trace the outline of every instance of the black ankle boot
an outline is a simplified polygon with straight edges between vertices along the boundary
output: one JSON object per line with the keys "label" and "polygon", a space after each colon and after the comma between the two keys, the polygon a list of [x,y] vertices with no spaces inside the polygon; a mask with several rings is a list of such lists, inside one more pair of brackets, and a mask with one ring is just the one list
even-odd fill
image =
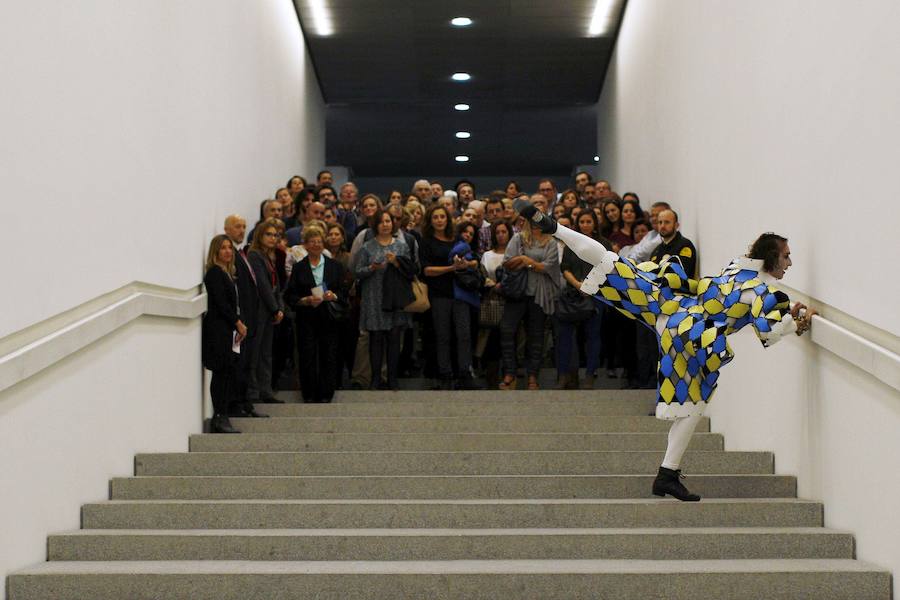
{"label": "black ankle boot", "polygon": [[684,485],[679,480],[684,477],[680,470],[673,470],[662,467],[661,466],[652,487],[652,493],[657,496],[664,496],[668,494],[681,501],[695,502],[701,499],[699,495],[690,493]]}
{"label": "black ankle boot", "polygon": [[540,228],[543,233],[553,235],[557,229],[557,223],[549,216],[543,213],[533,205],[528,205],[520,211],[520,215],[529,220],[535,225]]}
{"label": "black ankle boot", "polygon": [[232,426],[227,416],[221,415],[214,415],[211,421],[211,433],[224,433],[228,434],[237,433],[241,433]]}

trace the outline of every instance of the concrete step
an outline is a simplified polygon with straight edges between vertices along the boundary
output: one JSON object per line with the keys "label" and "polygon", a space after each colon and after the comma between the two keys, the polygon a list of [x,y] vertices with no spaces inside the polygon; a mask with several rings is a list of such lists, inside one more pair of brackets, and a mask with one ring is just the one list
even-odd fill
{"label": "concrete step", "polygon": [[[469,403],[474,401],[486,403],[493,402],[503,403],[510,402],[559,402],[586,401],[601,402],[610,400],[642,402],[656,402],[656,390],[608,389],[582,390],[561,390],[548,387],[538,391],[519,389],[510,391],[488,390],[457,390],[401,389],[397,391],[383,390],[339,390],[335,392],[333,404],[360,403],[381,404],[390,403],[428,403],[439,402],[445,404],[460,402]],[[300,395],[297,391],[276,392],[276,397],[288,403],[300,403]]]}
{"label": "concrete step", "polygon": [[[539,452],[535,451],[495,452],[370,452],[251,452],[138,454],[135,459],[135,475],[140,476],[281,476],[424,475],[497,475],[656,474],[665,452],[647,451],[567,451]],[[769,474],[774,472],[774,456],[768,452],[687,452],[681,465],[685,472],[697,474]]]}
{"label": "concrete step", "polygon": [[823,509],[820,503],[795,499],[704,499],[698,503],[685,503],[655,498],[622,500],[573,499],[461,500],[116,500],[87,504],[82,508],[82,527],[89,529],[162,529],[383,528],[578,528],[765,527],[822,527]]}
{"label": "concrete step", "polygon": [[[563,432],[581,433],[630,432],[653,432],[668,431],[671,423],[649,416],[608,416],[586,415],[548,416],[529,416],[427,417],[295,417],[273,418],[236,418],[231,420],[238,430],[249,433],[339,432],[344,433],[487,433],[496,432],[546,433]],[[709,432],[709,419],[703,416],[695,429],[699,433]]]}
{"label": "concrete step", "polygon": [[[572,451],[630,450],[635,451],[665,451],[668,433],[656,433],[534,433],[530,434],[500,433],[411,434],[323,433],[280,433],[228,435],[198,434],[190,436],[190,452],[288,452],[311,451]],[[688,451],[724,451],[724,440],[721,434],[703,433],[693,435]]]}
{"label": "concrete step", "polygon": [[780,600],[803,598],[873,600],[889,600],[891,593],[891,573],[860,561],[841,559],[696,560],[586,560],[338,561],[180,561],[48,562],[9,576],[9,600],[52,598],[56,600],[159,600],[245,600],[249,598],[292,599],[437,598],[574,600],[592,598],[695,600],[769,599]]}
{"label": "concrete step", "polygon": [[[650,498],[653,475],[576,475],[524,476],[508,475],[504,476],[377,476],[263,477],[226,476],[188,477],[169,476],[114,478],[111,482],[111,499],[422,499],[551,498]],[[690,490],[709,498],[780,498],[796,496],[796,480],[794,476],[774,475],[696,475],[688,477],[686,484]]]}
{"label": "concrete step", "polygon": [[[608,379],[603,376],[596,379],[592,390],[560,390],[557,378],[556,371],[551,369],[542,370],[539,379],[541,388],[540,392],[552,392],[577,391],[610,392],[655,393],[655,390],[637,390],[627,389],[627,382],[623,379]],[[398,379],[400,393],[409,392],[442,392],[445,390],[431,389],[437,387],[437,380],[419,377],[413,378],[402,378]],[[513,392],[527,393],[527,378],[521,374],[518,378],[518,386],[516,390],[502,392],[506,394]],[[299,399],[298,388],[286,390],[280,393],[278,397],[287,400]],[[473,391],[482,393],[499,392],[500,390],[486,388],[486,380],[482,377],[477,377],[476,381],[483,389]],[[340,395],[346,392],[359,394],[370,390],[347,390],[337,390],[336,395]],[[453,390],[466,394],[472,394],[472,390]],[[531,395],[536,392],[530,391]]]}
{"label": "concrete step", "polygon": [[73,561],[223,560],[275,561],[406,560],[621,559],[665,560],[677,555],[681,560],[839,558],[853,558],[854,544],[851,534],[820,528],[685,528],[661,530],[655,529],[493,529],[297,529],[217,530],[84,530],[49,536],[48,560]]}
{"label": "concrete step", "polygon": [[430,397],[426,392],[423,399],[377,403],[369,402],[337,402],[325,404],[288,403],[284,404],[255,404],[257,412],[276,417],[335,417],[342,416],[365,417],[448,417],[483,416],[517,416],[592,415],[645,416],[656,407],[655,398],[648,397],[634,398],[591,398],[587,396],[576,399],[569,397],[562,399],[526,399],[487,395],[481,400],[473,400],[469,394],[466,399],[450,400]]}

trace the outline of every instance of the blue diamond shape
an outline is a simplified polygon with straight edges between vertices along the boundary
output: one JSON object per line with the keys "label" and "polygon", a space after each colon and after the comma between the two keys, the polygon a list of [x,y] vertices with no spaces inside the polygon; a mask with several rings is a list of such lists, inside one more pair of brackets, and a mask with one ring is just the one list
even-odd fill
{"label": "blue diamond shape", "polygon": [[649,311],[650,312],[656,315],[660,314],[660,310],[659,303],[655,301],[652,301],[648,303],[648,307]]}
{"label": "blue diamond shape", "polygon": [[687,370],[689,374],[693,377],[697,375],[700,369],[700,363],[696,357],[691,357],[688,361]]}
{"label": "blue diamond shape", "polygon": [[724,351],[726,347],[726,339],[724,335],[719,335],[715,340],[712,345],[712,351],[718,354]]}
{"label": "blue diamond shape", "polygon": [[693,325],[689,331],[689,338],[692,340],[698,340],[707,327],[705,321],[699,321]]}
{"label": "blue diamond shape", "polygon": [[742,283],[754,278],[758,274],[754,271],[746,270],[741,270],[734,278],[735,282]]}
{"label": "blue diamond shape", "polygon": [[685,343],[681,336],[673,336],[673,348],[679,353],[683,352]]}
{"label": "blue diamond shape", "polygon": [[606,279],[609,285],[610,285],[619,291],[623,291],[628,287],[625,279],[618,275],[608,274]]}
{"label": "blue diamond shape", "polygon": [[[668,377],[672,374],[673,370],[673,359],[668,355],[664,355],[660,361],[659,372],[664,378]],[[659,381],[662,382],[662,379]]]}
{"label": "blue diamond shape", "polygon": [[666,326],[671,329],[677,327],[687,316],[687,312],[678,312],[670,316]]}
{"label": "blue diamond shape", "polygon": [[761,332],[770,332],[771,329],[766,319],[762,317],[758,317],[755,321],[756,328]]}
{"label": "blue diamond shape", "polygon": [[687,383],[683,380],[678,382],[675,388],[675,396],[679,403],[683,404],[688,397],[688,387]]}
{"label": "blue diamond shape", "polygon": [[724,304],[727,308],[731,306],[740,300],[741,292],[740,290],[735,290],[726,296]]}

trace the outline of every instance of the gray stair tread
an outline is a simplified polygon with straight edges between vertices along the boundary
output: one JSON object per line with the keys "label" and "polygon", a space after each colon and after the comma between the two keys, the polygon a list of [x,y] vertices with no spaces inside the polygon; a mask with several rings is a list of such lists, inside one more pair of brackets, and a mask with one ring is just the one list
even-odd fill
{"label": "gray stair tread", "polygon": [[810,535],[850,535],[850,532],[820,527],[685,527],[679,528],[520,528],[513,529],[493,528],[458,529],[454,528],[421,528],[309,529],[94,529],[73,530],[50,535],[55,536],[88,537],[93,536],[188,536],[199,537],[206,536],[289,537],[294,536],[317,537],[418,537],[513,536],[570,536],[574,535],[615,536],[631,536],[654,535],[664,536],[747,535],[795,534]]}
{"label": "gray stair tread", "polygon": [[[665,498],[603,499],[554,498],[542,499],[523,498],[525,499],[257,499],[118,499],[89,503],[89,506],[159,504],[165,505],[196,504],[257,504],[264,505],[268,504],[313,505],[342,505],[346,504],[371,505],[516,505],[524,504],[529,505],[564,505],[573,504],[622,505],[671,503],[673,500]],[[821,504],[817,501],[790,497],[791,498],[720,498],[704,499],[693,506],[728,504]]]}
{"label": "gray stair tread", "polygon": [[124,575],[147,574],[330,574],[523,574],[591,574],[614,573],[654,574],[691,573],[716,573],[861,572],[886,573],[885,569],[865,562],[851,559],[754,559],[738,560],[723,560],[686,561],[670,560],[465,560],[443,561],[111,561],[107,562],[75,561],[58,561],[48,562],[16,572],[12,576],[85,574],[113,574]]}

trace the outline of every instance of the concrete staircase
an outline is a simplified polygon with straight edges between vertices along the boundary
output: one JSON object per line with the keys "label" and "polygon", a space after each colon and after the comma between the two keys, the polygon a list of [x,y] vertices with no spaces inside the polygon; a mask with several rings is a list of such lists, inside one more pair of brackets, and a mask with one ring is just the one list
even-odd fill
{"label": "concrete staircase", "polygon": [[48,562],[8,577],[9,600],[178,599],[532,598],[541,600],[590,598],[741,599],[890,599],[891,573],[855,560],[852,534],[823,528],[823,506],[796,498],[795,478],[773,474],[774,457],[768,452],[725,452],[722,436],[710,433],[708,419],[701,422],[684,462],[690,488],[705,496],[699,504],[654,498],[648,490],[665,448],[667,424],[647,415],[653,407],[653,392],[595,390],[523,392],[342,392],[334,405],[267,405],[256,407],[273,418],[234,420],[242,435],[192,435],[189,454],[138,454],[134,477],[111,480],[111,500],[83,506],[82,530],[49,536]]}

